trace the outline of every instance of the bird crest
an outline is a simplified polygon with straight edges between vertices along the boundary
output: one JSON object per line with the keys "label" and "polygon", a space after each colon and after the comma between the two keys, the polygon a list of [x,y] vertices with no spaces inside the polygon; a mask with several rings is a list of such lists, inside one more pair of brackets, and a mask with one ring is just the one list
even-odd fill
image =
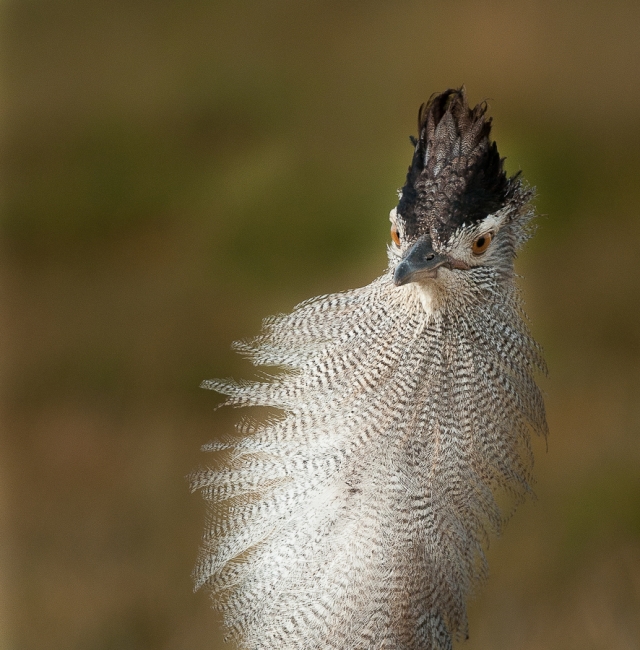
{"label": "bird crest", "polygon": [[400,197],[397,211],[409,239],[428,232],[435,241],[445,242],[462,224],[473,224],[500,210],[515,199],[522,206],[530,197],[522,188],[517,174],[508,179],[495,142],[490,141],[492,119],[486,117],[487,103],[483,102],[469,109],[465,88],[455,90],[451,89],[432,96],[428,102],[420,107],[418,118],[418,138],[412,138],[415,150]]}

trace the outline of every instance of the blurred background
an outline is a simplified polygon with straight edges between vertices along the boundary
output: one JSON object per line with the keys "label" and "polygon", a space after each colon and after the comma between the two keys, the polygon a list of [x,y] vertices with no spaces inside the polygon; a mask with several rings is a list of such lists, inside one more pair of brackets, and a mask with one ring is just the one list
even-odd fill
{"label": "blurred background", "polygon": [[539,230],[517,263],[533,331],[546,350],[551,375],[544,380],[551,436],[535,442],[538,499],[522,506],[489,550],[491,580],[470,606],[471,636],[465,650],[640,649],[640,217],[640,3],[622,0],[457,2],[166,0],[6,0],[0,8],[2,36],[2,206],[0,256],[0,650],[215,650],[224,644],[206,592],[193,595],[191,577],[205,518],[205,503],[189,492],[186,474],[209,461],[199,447],[229,427],[237,412],[213,411],[220,398],[197,387],[203,378],[250,375],[250,367],[230,351],[231,341],[258,333],[263,316],[291,309],[301,299],[368,283],[386,268],[387,218],[409,163],[418,107],[434,92],[465,84],[472,103],[488,98],[501,154],[538,189]]}

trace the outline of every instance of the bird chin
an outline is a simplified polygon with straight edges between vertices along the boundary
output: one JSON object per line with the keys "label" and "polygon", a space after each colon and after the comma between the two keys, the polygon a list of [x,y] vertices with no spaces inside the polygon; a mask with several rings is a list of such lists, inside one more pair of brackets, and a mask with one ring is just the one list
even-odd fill
{"label": "bird chin", "polygon": [[430,317],[434,312],[436,308],[436,302],[435,298],[438,293],[433,282],[428,281],[428,280],[424,282],[415,282],[413,285],[414,289],[427,317]]}
{"label": "bird chin", "polygon": [[438,274],[441,267],[437,267],[432,269],[426,269],[419,272],[412,278],[412,282],[419,283],[425,282],[430,283],[431,280],[438,278]]}

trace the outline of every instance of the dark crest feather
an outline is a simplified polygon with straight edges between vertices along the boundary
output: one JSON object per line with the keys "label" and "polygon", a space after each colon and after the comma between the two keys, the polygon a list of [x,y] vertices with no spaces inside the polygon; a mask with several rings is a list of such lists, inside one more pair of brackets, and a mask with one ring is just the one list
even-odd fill
{"label": "dark crest feather", "polygon": [[421,106],[418,115],[418,139],[413,138],[415,150],[398,206],[398,214],[403,223],[406,236],[411,239],[428,232],[436,240],[444,243],[462,223],[472,224],[501,209],[517,196],[520,185],[516,175],[508,179],[495,142],[490,142],[491,118],[486,118],[487,105],[485,101],[469,109],[464,87],[449,90],[431,97],[429,101]]}

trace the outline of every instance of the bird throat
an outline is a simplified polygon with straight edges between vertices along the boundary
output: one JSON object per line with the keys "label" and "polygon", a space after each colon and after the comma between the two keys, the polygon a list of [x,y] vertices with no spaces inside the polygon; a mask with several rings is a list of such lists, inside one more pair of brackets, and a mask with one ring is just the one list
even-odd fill
{"label": "bird throat", "polygon": [[408,285],[408,290],[414,293],[418,299],[422,307],[427,318],[432,316],[438,304],[438,292],[433,282],[427,281],[428,282],[412,283]]}

